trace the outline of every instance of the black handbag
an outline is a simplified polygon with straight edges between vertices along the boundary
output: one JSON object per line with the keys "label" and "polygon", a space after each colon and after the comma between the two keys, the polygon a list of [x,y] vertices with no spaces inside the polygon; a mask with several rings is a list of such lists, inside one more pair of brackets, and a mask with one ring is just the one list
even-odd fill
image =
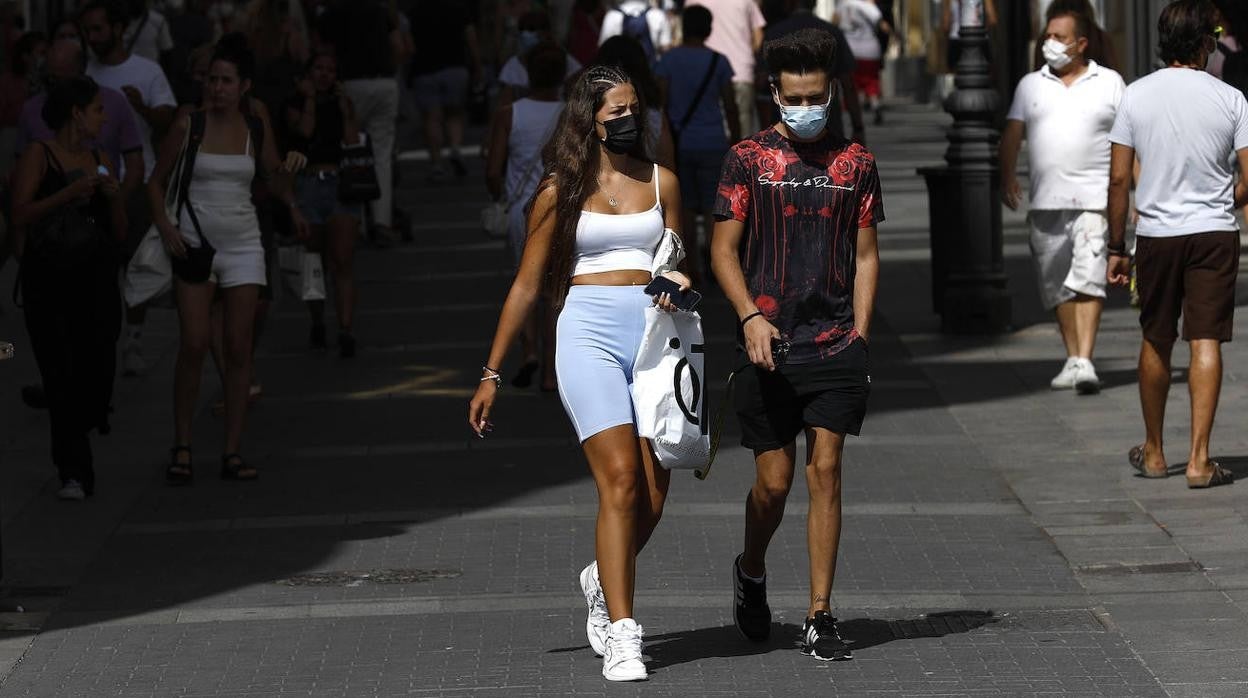
{"label": "black handbag", "polygon": [[91,260],[102,250],[102,239],[95,218],[78,206],[65,206],[51,213],[34,226],[27,245],[27,254],[56,268],[72,268]]}
{"label": "black handbag", "polygon": [[349,204],[361,204],[377,200],[381,195],[381,190],[375,167],[375,159],[371,142],[365,134],[356,145],[343,144],[338,176],[338,195],[341,202]]}
{"label": "black handbag", "polygon": [[[104,237],[99,228],[99,223],[86,206],[68,205],[56,209],[32,226],[27,244],[26,255],[55,269],[69,269],[90,261],[102,251],[104,246]],[[81,173],[66,174],[51,150],[45,145],[45,153],[49,166],[60,172],[67,186],[81,177]],[[98,154],[94,153],[98,165]]]}
{"label": "black handbag", "polygon": [[185,256],[181,257],[170,255],[171,271],[181,280],[188,283],[204,283],[210,278],[216,251],[203,233],[193,206],[189,205],[189,187],[193,174],[195,160],[206,129],[206,115],[201,111],[191,113],[187,143],[180,157],[181,161],[176,169],[179,177],[176,183],[178,194],[174,223],[181,220],[181,213],[184,207],[201,241],[200,247],[185,246]]}

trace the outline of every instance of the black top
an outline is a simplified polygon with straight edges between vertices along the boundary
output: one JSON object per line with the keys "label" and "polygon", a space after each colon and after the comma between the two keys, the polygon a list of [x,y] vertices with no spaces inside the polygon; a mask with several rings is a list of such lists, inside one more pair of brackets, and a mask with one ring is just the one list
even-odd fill
{"label": "black top", "polygon": [[[87,173],[76,170],[67,173],[47,143],[40,142],[44,149],[47,164],[45,173],[36,192],[35,199],[40,200],[54,195]],[[89,201],[81,206],[85,206],[87,215],[92,216],[102,232],[107,232],[111,227],[111,214],[108,200],[98,188]],[[98,151],[93,149],[91,153],[97,166],[101,163]]]}
{"label": "black top", "polygon": [[[332,95],[318,95],[316,101],[315,126],[310,139],[292,129],[290,135],[291,149],[304,153],[308,159],[308,165],[338,165],[342,158],[342,144],[345,118],[339,106],[337,98]],[[288,101],[289,108],[302,112],[306,100],[301,95]]]}
{"label": "black top", "polygon": [[320,15],[317,21],[317,29],[321,38],[334,46],[337,54],[340,79],[345,80],[395,77],[395,70],[389,34],[394,28],[387,10],[376,0],[343,0]]}
{"label": "black top", "polygon": [[454,67],[468,66],[468,58],[465,46],[465,32],[472,22],[466,3],[443,0],[417,0],[411,14],[415,55],[412,62],[412,74],[423,75]]}
{"label": "black top", "polygon": [[853,303],[858,229],[871,227],[884,220],[880,183],[874,157],[862,146],[830,133],[816,143],[791,142],[772,127],[735,145],[726,156],[713,215],[746,223],[739,254],[747,285],[757,307],[791,344],[788,363],[811,363],[830,358],[845,348],[856,338]]}

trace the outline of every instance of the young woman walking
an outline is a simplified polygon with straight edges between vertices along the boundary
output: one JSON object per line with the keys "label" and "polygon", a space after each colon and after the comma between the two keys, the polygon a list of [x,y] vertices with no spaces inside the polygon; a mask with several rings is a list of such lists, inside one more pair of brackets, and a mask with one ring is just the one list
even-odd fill
{"label": "young woman walking", "polygon": [[[297,150],[305,153],[308,159],[307,170],[298,178],[296,187],[300,209],[312,227],[315,248],[320,250],[333,279],[339,332],[337,338],[341,358],[354,358],[356,344],[352,329],[356,292],[353,271],[354,250],[363,211],[361,207],[342,203],[338,196],[339,169],[344,145],[353,145],[359,142],[360,128],[353,104],[338,80],[338,63],[333,53],[322,50],[314,55],[298,85],[299,95],[288,103],[286,110],[287,129]],[[313,348],[325,348],[324,301],[309,301],[312,318],[310,343]]]}
{"label": "young woman walking", "polygon": [[[656,251],[668,228],[680,228],[680,194],[676,177],[644,156],[645,109],[642,97],[628,76],[615,67],[593,66],[577,78],[544,159],[552,169],[540,185],[531,205],[528,237],[518,272],[502,311],[494,341],[468,415],[469,426],[482,438],[492,429],[489,418],[502,378],[498,370],[539,296],[546,277],[560,312],[556,336],[556,367],[560,395],[581,442],[598,490],[599,504],[596,532],[596,560],[581,571],[580,582],[589,607],[587,635],[592,648],[603,657],[603,676],[612,681],[645,680],[648,674],[641,658],[642,629],[632,617],[636,558],[659,522],[669,483],[669,473],[659,466],[648,441],[637,437],[630,391],[633,365],[645,326],[644,309],[652,303],[673,311],[667,296],[651,298],[644,293]],[[666,274],[687,289],[689,280],[679,273]]]}
{"label": "young woman walking", "polygon": [[[219,287],[224,303],[225,404],[225,445],[220,474],[223,479],[254,480],[259,472],[239,455],[251,377],[253,325],[261,286],[266,283],[264,251],[255,206],[251,203],[252,179],[259,173],[277,173],[288,169],[279,159],[268,119],[246,115],[242,109],[254,70],[254,60],[241,34],[223,36],[214,53],[204,92],[203,109],[175,122],[166,138],[147,189],[154,219],[168,252],[174,257],[175,287],[181,330],[175,377],[175,443],[165,477],[172,484],[187,484],[192,480],[191,439],[193,413],[198,394],[203,360],[212,336],[211,307]],[[166,182],[186,143],[198,149],[179,182]],[[301,236],[307,235],[307,224],[295,205],[289,186],[281,186],[279,196],[290,207],[292,219]],[[171,221],[164,204],[166,186],[179,187],[179,215]],[[197,272],[208,245],[215,250],[203,275]]]}
{"label": "young woman walking", "polygon": [[109,432],[108,413],[112,395],[117,339],[122,325],[117,274],[120,242],[126,231],[126,219],[114,162],[87,144],[97,139],[105,119],[98,85],[88,77],[60,80],[49,92],[41,116],[56,136],[26,149],[18,164],[13,183],[13,224],[18,227],[17,253],[21,263],[20,281],[27,327],[50,413],[52,459],[62,479],[58,497],[64,500],[81,500],[93,494],[96,480],[88,431]]}

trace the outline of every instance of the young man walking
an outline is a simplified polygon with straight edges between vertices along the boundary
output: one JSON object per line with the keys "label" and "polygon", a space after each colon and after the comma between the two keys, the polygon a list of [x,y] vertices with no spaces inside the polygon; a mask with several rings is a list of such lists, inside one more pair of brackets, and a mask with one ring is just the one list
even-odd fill
{"label": "young man walking", "polygon": [[[128,19],[119,3],[97,0],[86,4],[80,12],[80,25],[93,54],[85,73],[103,87],[114,89],[124,94],[131,108],[141,138],[144,169],[139,185],[123,191],[126,197],[129,226],[125,254],[127,260],[148,230],[151,220],[144,184],[156,162],[154,144],[160,141],[174,118],[176,99],[161,67],[147,58],[131,53],[124,39]],[[142,331],[146,316],[146,304],[126,308],[126,327],[123,340],[122,361],[123,376],[141,375],[147,368],[142,352]],[[133,181],[127,171],[125,182],[129,185]]]}
{"label": "young man walking", "polygon": [[1135,199],[1138,212],[1136,262],[1143,339],[1139,359],[1139,390],[1146,435],[1144,443],[1129,450],[1129,462],[1142,476],[1160,478],[1169,475],[1163,449],[1164,417],[1171,377],[1171,356],[1181,313],[1183,338],[1189,342],[1191,358],[1188,381],[1191,403],[1191,443],[1185,471],[1188,488],[1205,488],[1232,483],[1233,475],[1209,457],[1209,443],[1221,386],[1222,370],[1221,342],[1231,341],[1240,246],[1234,210],[1248,202],[1248,180],[1235,181],[1234,151],[1241,173],[1248,172],[1248,103],[1241,92],[1203,71],[1216,45],[1216,13],[1209,0],[1177,0],[1164,9],[1158,24],[1160,57],[1168,65],[1127,87],[1109,138],[1112,144],[1109,207],[1108,282],[1126,286],[1130,267],[1124,240],[1133,163],[1140,163]]}
{"label": "young man walking", "polygon": [[1110,159],[1109,133],[1126,85],[1118,73],[1086,59],[1090,23],[1082,14],[1062,13],[1049,20],[1043,40],[1046,65],[1019,81],[1000,145],[1002,188],[1005,205],[1015,210],[1021,202],[1021,189],[1015,172],[1021,141],[1027,136],[1030,167],[1030,240],[1041,298],[1046,308],[1055,311],[1067,358],[1062,370],[1050,382],[1052,390],[1075,389],[1082,395],[1100,392],[1100,380],[1091,361],[1106,293],[1106,239],[1108,224],[1105,212]]}
{"label": "young man walking", "polygon": [[811,591],[801,642],[802,652],[822,660],[851,659],[850,650],[840,637],[829,605],[841,528],[841,462],[845,435],[859,433],[869,392],[868,341],[879,271],[875,226],[884,219],[879,180],[874,158],[866,149],[827,130],[837,45],[827,32],[804,29],[767,44],[764,53],[781,121],[738,144],[726,156],[714,214],[717,218],[712,245],[712,268],[739,319],[739,339],[751,365],[741,372],[734,405],[742,427],[743,445],[754,451],[757,475],[747,500],[744,552],[733,562],[735,624],[745,637],[759,642],[770,636],[771,615],[766,596],[766,550],[781,520],[795,470],[797,434],[805,432],[807,447],[805,470],[811,500],[807,522]]}

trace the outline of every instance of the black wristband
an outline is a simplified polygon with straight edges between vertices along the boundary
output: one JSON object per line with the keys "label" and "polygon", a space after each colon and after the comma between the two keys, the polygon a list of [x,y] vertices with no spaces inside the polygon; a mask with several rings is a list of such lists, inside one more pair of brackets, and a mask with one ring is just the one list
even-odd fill
{"label": "black wristband", "polygon": [[743,329],[746,323],[753,318],[758,317],[763,315],[763,311],[757,311],[748,315],[739,322],[739,326]]}
{"label": "black wristband", "polygon": [[1113,246],[1107,245],[1107,252],[1109,255],[1120,256],[1124,257],[1127,256],[1127,252],[1126,248],[1125,243],[1117,247]]}

